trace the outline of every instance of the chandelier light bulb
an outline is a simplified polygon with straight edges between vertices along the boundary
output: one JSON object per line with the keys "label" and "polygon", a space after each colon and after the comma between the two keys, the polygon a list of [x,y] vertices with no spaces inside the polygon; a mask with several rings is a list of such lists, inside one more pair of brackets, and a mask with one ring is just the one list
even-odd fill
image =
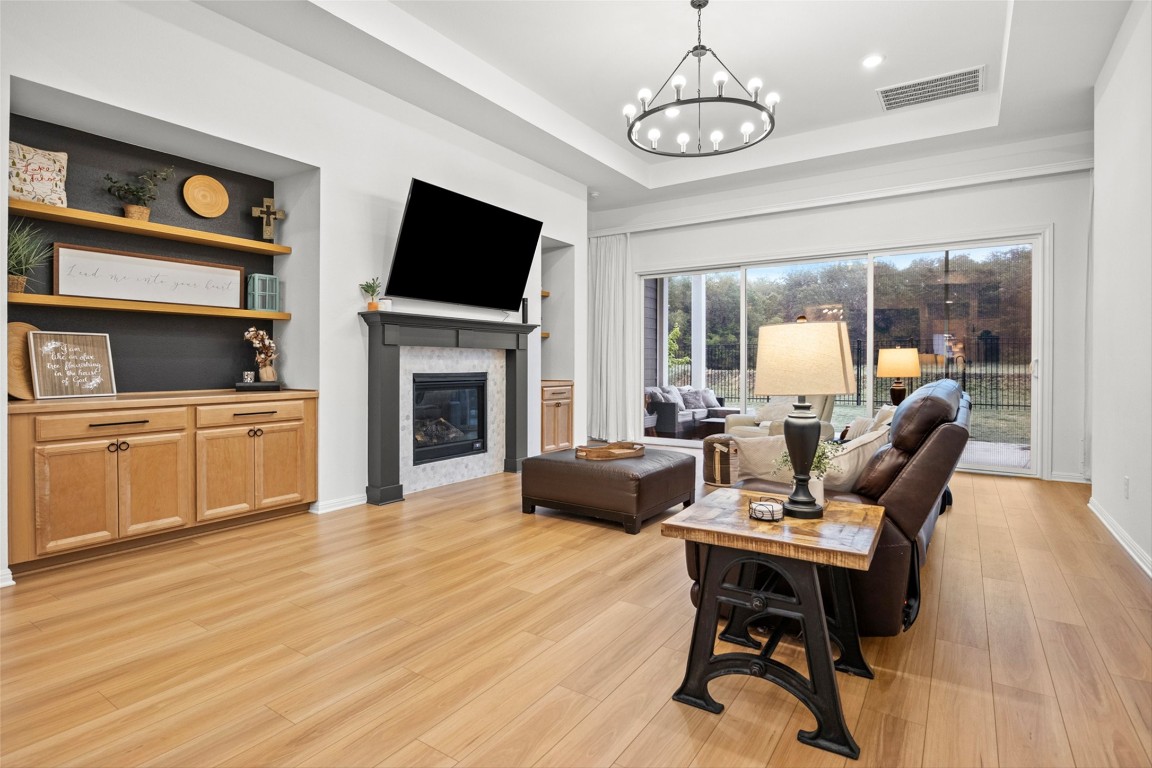
{"label": "chandelier light bulb", "polygon": [[723,97],[724,87],[728,79],[728,73],[722,70],[717,72],[716,72],[713,78],[713,82],[717,89],[717,97]]}
{"label": "chandelier light bulb", "polygon": [[657,143],[661,135],[660,131],[656,128],[651,128],[648,133],[647,136],[651,143],[652,149],[657,149]]}
{"label": "chandelier light bulb", "polygon": [[680,112],[679,108],[670,108],[665,110],[665,114],[668,119],[673,119],[679,116]]}
{"label": "chandelier light bulb", "polygon": [[720,147],[719,148],[719,144],[723,139],[723,133],[718,130],[714,130],[710,135],[710,139],[712,142],[714,151],[718,151]]}
{"label": "chandelier light bulb", "polygon": [[750,122],[746,122],[741,125],[740,130],[743,137],[743,143],[748,144],[750,140],[750,135],[753,130],[753,124]]}
{"label": "chandelier light bulb", "polygon": [[776,92],[771,92],[766,95],[765,100],[765,105],[772,109],[779,103],[781,99],[780,95]]}
{"label": "chandelier light bulb", "polygon": [[685,154],[686,152],[687,145],[690,139],[689,134],[682,132],[675,138],[680,147],[681,154]]}
{"label": "chandelier light bulb", "polygon": [[632,119],[636,113],[636,107],[631,104],[626,104],[623,108],[622,112],[625,119],[626,123],[630,123]]}
{"label": "chandelier light bulb", "polygon": [[686,84],[686,78],[682,75],[675,75],[670,82],[674,90],[675,96],[675,100],[680,101],[683,97],[683,90]]}
{"label": "chandelier light bulb", "polygon": [[763,81],[759,78],[752,78],[748,83],[748,87],[752,94],[752,101],[758,101],[760,91],[763,87]]}
{"label": "chandelier light bulb", "polygon": [[641,104],[641,108],[643,111],[647,111],[648,105],[652,98],[652,92],[647,88],[643,88],[638,92],[637,97]]}

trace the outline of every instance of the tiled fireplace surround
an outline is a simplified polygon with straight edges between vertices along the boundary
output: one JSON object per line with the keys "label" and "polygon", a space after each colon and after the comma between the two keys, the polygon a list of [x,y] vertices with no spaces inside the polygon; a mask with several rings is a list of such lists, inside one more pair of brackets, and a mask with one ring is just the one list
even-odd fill
{"label": "tiled fireplace surround", "polygon": [[[369,328],[368,403],[368,471],[367,502],[381,505],[404,499],[405,484],[411,492],[502,471],[518,472],[527,451],[527,338],[536,325],[386,312],[361,312],[360,316]],[[488,371],[487,415],[489,452],[417,466],[412,465],[412,373]]]}

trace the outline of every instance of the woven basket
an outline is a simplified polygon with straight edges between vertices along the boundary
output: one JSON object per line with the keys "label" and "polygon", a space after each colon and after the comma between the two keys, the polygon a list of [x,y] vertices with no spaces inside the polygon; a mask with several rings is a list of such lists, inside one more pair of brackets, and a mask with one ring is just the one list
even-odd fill
{"label": "woven basket", "polygon": [[150,216],[150,208],[144,206],[127,204],[123,208],[124,217],[130,219],[148,221]]}
{"label": "woven basket", "polygon": [[614,442],[600,445],[588,446],[578,446],[575,451],[576,458],[588,460],[611,460],[644,456],[644,444],[629,442]]}
{"label": "woven basket", "polygon": [[25,291],[28,278],[23,275],[16,275],[8,274],[8,293],[24,293]]}

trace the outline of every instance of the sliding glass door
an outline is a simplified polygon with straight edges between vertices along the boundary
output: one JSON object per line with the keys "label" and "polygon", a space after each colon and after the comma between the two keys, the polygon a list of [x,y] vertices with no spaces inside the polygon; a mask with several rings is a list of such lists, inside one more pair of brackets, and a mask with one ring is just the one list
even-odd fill
{"label": "sliding glass door", "polygon": [[766,398],[754,394],[757,334],[762,325],[793,321],[802,314],[810,321],[844,320],[849,326],[857,393],[838,397],[832,419],[837,430],[889,402],[892,377],[874,380],[878,350],[897,347],[916,348],[920,374],[903,378],[909,393],[925,382],[946,378],[957,379],[973,399],[971,438],[961,461],[961,468],[1019,474],[1036,474],[1032,448],[1035,442],[1033,300],[1033,246],[1029,241],[903,253],[890,253],[745,266],[716,272],[655,277],[645,280],[645,385],[708,386],[731,405],[752,413]]}
{"label": "sliding glass door", "polygon": [[[1030,242],[879,256],[874,259],[874,298],[873,329],[876,349],[914,346],[919,352],[920,376],[905,380],[909,392],[923,383],[942,378],[957,379],[973,401],[970,441],[960,462],[963,468],[1036,474],[1032,454],[1034,429],[1032,360],[1037,359],[1033,349],[1032,246]],[[874,394],[877,405],[887,400],[891,379],[881,380]]]}

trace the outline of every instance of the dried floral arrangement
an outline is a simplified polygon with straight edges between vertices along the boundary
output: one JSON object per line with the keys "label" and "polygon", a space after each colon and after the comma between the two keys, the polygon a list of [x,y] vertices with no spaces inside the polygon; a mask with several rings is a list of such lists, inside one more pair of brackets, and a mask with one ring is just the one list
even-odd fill
{"label": "dried floral arrangement", "polygon": [[244,336],[245,340],[249,341],[257,351],[255,359],[258,367],[263,367],[270,366],[273,360],[277,358],[278,354],[275,343],[270,337],[266,331],[257,329],[254,327],[248,329]]}

